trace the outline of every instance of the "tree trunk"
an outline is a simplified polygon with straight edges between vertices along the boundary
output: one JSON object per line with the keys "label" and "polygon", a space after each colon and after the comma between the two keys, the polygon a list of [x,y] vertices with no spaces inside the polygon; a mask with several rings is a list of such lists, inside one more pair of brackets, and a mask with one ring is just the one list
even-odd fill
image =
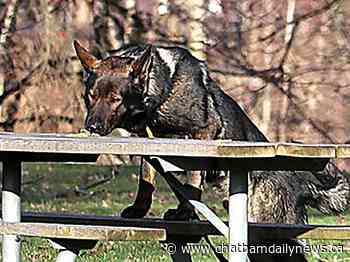
{"label": "tree trunk", "polygon": [[[287,134],[288,118],[287,114],[288,114],[289,103],[287,95],[283,95],[282,98],[280,110],[280,123],[278,123],[278,140],[282,141],[286,141],[288,138]],[[287,7],[287,12],[286,23],[287,25],[285,31],[284,44],[285,42],[285,52],[287,52],[288,45],[290,41],[293,41],[292,36],[295,25],[293,22],[294,18],[295,10],[295,4],[296,4],[295,0],[288,0]],[[285,73],[289,73],[291,69],[287,60],[286,60],[284,65],[282,65]],[[282,86],[287,93],[289,92],[289,88],[288,83],[285,83],[283,87]]]}
{"label": "tree trunk", "polygon": [[93,1],[93,26],[97,44],[100,50],[111,50],[120,48],[124,44],[124,40],[122,24],[118,20],[111,12],[110,7],[108,1]]}
{"label": "tree trunk", "polygon": [[207,37],[204,28],[203,22],[206,10],[205,6],[206,2],[205,0],[198,0],[196,1],[183,1],[183,4],[188,14],[188,19],[189,17],[187,36],[188,34],[188,45],[191,50],[193,55],[199,59],[206,60],[206,54],[205,50],[207,41]]}
{"label": "tree trunk", "polygon": [[15,31],[16,17],[19,4],[19,0],[9,0],[7,4],[7,8],[5,14],[2,29],[0,32],[0,57],[2,61],[0,65],[0,96],[4,95],[5,89],[5,80],[9,78],[9,76],[13,74],[12,69],[10,65],[11,63],[11,59],[7,51],[7,41],[10,33]]}

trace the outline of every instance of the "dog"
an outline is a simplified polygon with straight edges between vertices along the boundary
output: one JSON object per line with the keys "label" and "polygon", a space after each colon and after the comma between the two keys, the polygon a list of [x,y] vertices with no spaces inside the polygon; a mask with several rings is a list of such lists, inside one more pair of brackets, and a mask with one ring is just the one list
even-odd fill
{"label": "dog", "polygon": [[[163,47],[147,45],[140,45],[125,47],[110,53],[105,59],[99,60],[76,41],[74,47],[86,74],[84,82],[86,88],[84,98],[87,109],[85,126],[88,131],[102,135],[106,135],[116,128],[123,128],[140,136],[146,136],[146,126],[150,127],[156,137],[172,136],[199,139],[228,139],[244,141],[268,142],[268,140],[233,99],[225,93],[210,77],[206,64],[192,56],[188,50],[180,47]],[[250,221],[274,223],[307,223],[305,206],[309,205],[327,213],[340,213],[347,207],[349,196],[349,182],[332,163],[324,171],[320,172],[269,172],[255,171],[250,173],[249,193],[250,197],[249,207]],[[122,212],[122,217],[143,217],[150,208],[154,186],[155,171],[148,166],[149,172],[145,172],[146,176],[140,180],[138,193],[134,204]],[[201,193],[202,173],[194,172],[183,188],[195,199],[200,199]],[[190,219],[193,215],[193,208],[185,203],[180,203],[178,209],[169,211],[168,218],[177,219]],[[214,173],[207,176],[207,180],[226,180]]]}

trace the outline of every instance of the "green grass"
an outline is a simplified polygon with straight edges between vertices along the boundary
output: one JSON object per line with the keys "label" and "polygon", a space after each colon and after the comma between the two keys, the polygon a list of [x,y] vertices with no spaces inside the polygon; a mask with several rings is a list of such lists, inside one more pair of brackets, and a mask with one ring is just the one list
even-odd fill
{"label": "green grass", "polygon": [[[138,170],[136,167],[125,167],[120,170],[120,174],[108,182],[86,191],[85,194],[79,195],[72,193],[63,198],[55,198],[56,192],[64,192],[69,188],[83,184],[89,184],[112,174],[112,167],[80,165],[37,165],[31,164],[24,167],[23,209],[27,211],[34,211],[73,212],[101,215],[118,215],[122,209],[133,202],[137,186],[137,178],[136,174]],[[131,242],[100,242],[94,249],[87,251],[82,251],[78,262],[137,261],[148,262],[171,261],[165,250],[155,241],[135,241]],[[23,238],[22,262],[56,261],[57,251],[51,247],[47,240],[36,238]],[[177,203],[175,198],[163,180],[159,177],[150,216],[161,216],[169,208],[175,208]],[[209,189],[203,196],[204,201],[222,217],[227,218],[226,213],[221,204],[223,196],[218,196]],[[310,211],[310,223],[321,224],[335,224],[339,218],[321,215],[314,211]],[[340,254],[332,253],[322,253],[321,257],[327,261],[349,261],[350,253],[345,252]],[[216,261],[213,255],[208,252],[194,252],[192,261]],[[222,237],[214,237],[214,244],[219,245],[225,241]],[[350,222],[350,216],[343,216],[342,221]],[[319,261],[313,256],[309,256],[310,261]],[[311,242],[316,245],[321,242]],[[331,242],[336,244],[340,242]]]}

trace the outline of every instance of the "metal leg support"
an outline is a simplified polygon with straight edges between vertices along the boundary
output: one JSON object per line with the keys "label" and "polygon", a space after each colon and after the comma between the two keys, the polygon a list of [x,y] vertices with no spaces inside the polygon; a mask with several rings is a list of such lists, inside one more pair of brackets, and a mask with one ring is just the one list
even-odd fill
{"label": "metal leg support", "polygon": [[49,241],[54,248],[59,250],[59,254],[57,258],[56,257],[56,262],[74,262],[78,256],[80,251],[80,250],[87,249],[92,249],[96,245],[97,241],[91,240],[84,240],[64,239],[50,239]]}
{"label": "metal leg support", "polygon": [[57,257],[56,262],[74,262],[76,259],[78,255],[75,253],[69,250],[63,249],[62,248],[59,252],[59,255]]}
{"label": "metal leg support", "polygon": [[49,241],[54,248],[59,250],[59,253],[56,259],[56,262],[74,262],[76,259],[79,253],[79,249],[75,248],[72,249],[67,247],[67,245],[61,244],[60,241],[56,241],[50,240]]}
{"label": "metal leg support", "polygon": [[230,174],[229,201],[229,262],[244,262],[248,261],[248,255],[247,251],[248,243],[248,178],[248,172],[244,171],[231,171]]}
{"label": "metal leg support", "polygon": [[[3,222],[9,222],[11,223],[20,222],[21,216],[21,201],[20,197],[21,189],[21,162],[14,160],[7,160],[9,161],[4,161],[3,166],[2,193],[2,218]],[[13,235],[4,235],[3,237],[2,250],[3,262],[20,262],[20,255],[21,245],[19,236]]]}

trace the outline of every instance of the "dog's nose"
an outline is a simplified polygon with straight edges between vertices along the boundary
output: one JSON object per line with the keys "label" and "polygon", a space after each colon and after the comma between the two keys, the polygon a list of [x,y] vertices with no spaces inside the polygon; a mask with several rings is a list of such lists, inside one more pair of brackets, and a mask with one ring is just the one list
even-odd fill
{"label": "dog's nose", "polygon": [[96,129],[96,125],[93,124],[86,127],[86,129],[91,133],[95,133],[97,128]]}
{"label": "dog's nose", "polygon": [[102,126],[100,124],[96,123],[92,124],[91,124],[86,127],[87,130],[91,133],[97,133],[101,132]]}

